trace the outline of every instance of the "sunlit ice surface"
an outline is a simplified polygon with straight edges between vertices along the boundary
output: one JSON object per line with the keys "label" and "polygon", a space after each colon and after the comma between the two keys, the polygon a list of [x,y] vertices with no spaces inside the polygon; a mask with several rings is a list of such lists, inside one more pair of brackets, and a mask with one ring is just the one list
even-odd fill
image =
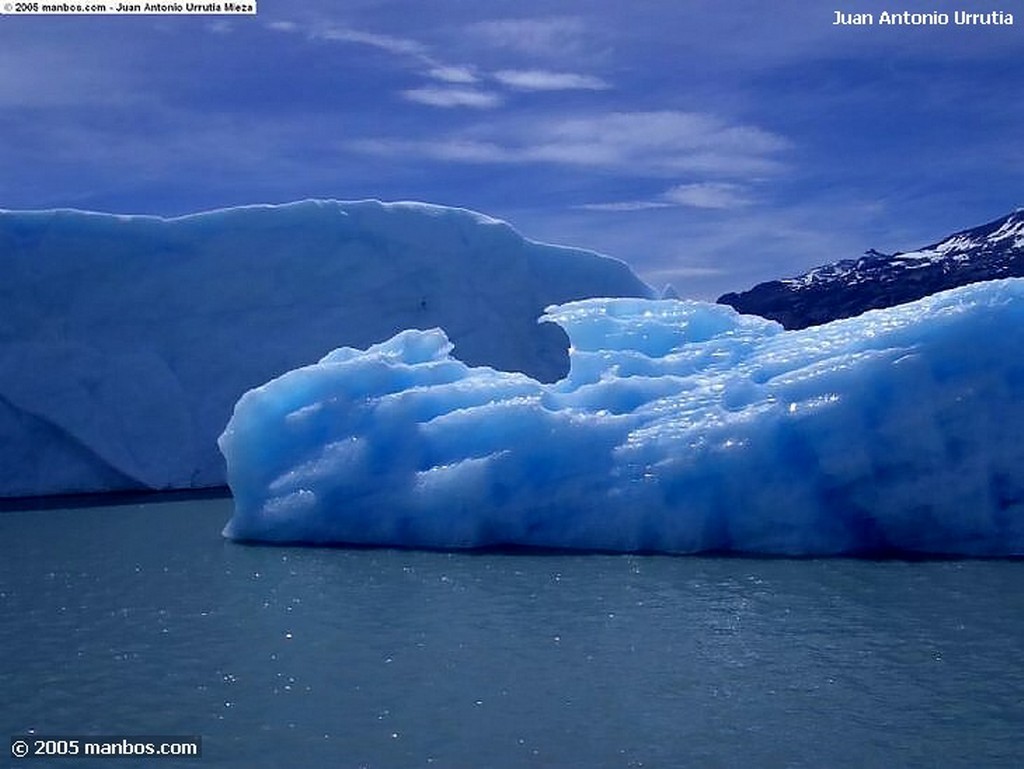
{"label": "sunlit ice surface", "polygon": [[236,506],[224,534],[236,540],[454,548],[515,545],[609,551],[716,552],[792,555],[857,554],[1018,555],[1024,553],[1024,402],[1024,279],[977,284],[799,332],[719,305],[680,300],[592,299],[549,307],[542,320],[564,327],[571,341],[571,370],[564,380],[545,385],[525,375],[464,365],[441,329],[405,331],[365,350],[340,348],[313,365],[294,370],[242,396],[220,441]]}

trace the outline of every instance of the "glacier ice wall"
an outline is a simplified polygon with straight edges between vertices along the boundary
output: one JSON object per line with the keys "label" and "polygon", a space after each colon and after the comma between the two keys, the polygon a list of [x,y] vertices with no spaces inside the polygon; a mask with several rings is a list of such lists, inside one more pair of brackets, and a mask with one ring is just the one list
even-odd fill
{"label": "glacier ice wall", "polygon": [[1005,280],[961,288],[908,304],[797,332],[720,305],[670,300],[586,300],[549,308],[543,319],[563,326],[571,340],[571,372],[560,382],[544,385],[527,376],[468,366],[457,359],[443,330],[407,330],[364,351],[344,347],[243,395],[220,441],[236,506],[224,535],[241,540],[463,548],[496,545],[672,552],[718,551],[775,554],[1024,554],[1024,280]]}
{"label": "glacier ice wall", "polygon": [[580,250],[543,245],[522,238],[507,224],[469,211],[414,203],[307,201],[287,205],[242,207],[169,219],[62,211],[0,213],[0,497],[149,488],[213,487],[225,483],[224,464],[215,442],[240,395],[250,388],[319,357],[340,343],[363,347],[412,326],[445,326],[466,361],[554,380],[567,371],[566,338],[559,329],[538,327],[535,319],[548,304],[591,296],[650,296],[650,289],[621,262]]}

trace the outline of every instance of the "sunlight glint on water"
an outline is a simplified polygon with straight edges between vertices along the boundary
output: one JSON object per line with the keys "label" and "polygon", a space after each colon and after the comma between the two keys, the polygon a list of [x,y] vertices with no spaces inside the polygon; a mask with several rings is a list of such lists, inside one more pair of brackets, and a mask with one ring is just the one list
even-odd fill
{"label": "sunlight glint on water", "polygon": [[[199,734],[204,738],[203,766],[276,768],[302,755],[305,765],[349,767],[481,766],[757,766],[762,767],[1015,766],[1024,748],[1024,600],[1021,561],[868,562],[845,560],[773,560],[546,554],[459,554],[409,551],[246,547],[223,541],[218,533],[230,512],[230,500],[0,514],[0,679],[2,724],[8,733]],[[198,766],[200,762],[164,762],[161,766]]]}

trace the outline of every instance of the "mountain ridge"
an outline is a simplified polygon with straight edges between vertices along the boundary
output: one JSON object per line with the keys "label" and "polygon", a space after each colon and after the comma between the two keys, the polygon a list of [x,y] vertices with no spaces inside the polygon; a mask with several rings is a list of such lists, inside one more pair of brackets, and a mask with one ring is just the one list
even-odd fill
{"label": "mountain ridge", "polygon": [[936,242],[912,251],[887,254],[871,248],[858,258],[841,260],[816,267],[798,276],[759,283],[747,291],[725,293],[717,299],[717,303],[731,306],[743,313],[760,315],[778,321],[786,328],[798,329],[916,300],[940,291],[982,281],[1011,277],[1024,277],[1024,208],[1018,208],[1008,214],[984,224],[958,231]]}

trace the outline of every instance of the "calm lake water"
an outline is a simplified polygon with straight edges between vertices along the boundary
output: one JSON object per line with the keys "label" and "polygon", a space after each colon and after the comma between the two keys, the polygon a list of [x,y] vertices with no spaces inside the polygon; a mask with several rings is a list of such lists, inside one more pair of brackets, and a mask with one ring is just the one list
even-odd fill
{"label": "calm lake water", "polygon": [[[288,767],[805,767],[1018,767],[1024,757],[1024,561],[889,562],[544,554],[482,554],[241,546],[222,540],[220,530],[230,514],[230,499],[112,507],[0,513],[0,740],[6,755],[9,735],[26,733],[202,735],[202,760],[159,760],[149,766]],[[96,760],[7,759],[3,766],[97,765]],[[130,758],[103,765],[140,766]]]}

